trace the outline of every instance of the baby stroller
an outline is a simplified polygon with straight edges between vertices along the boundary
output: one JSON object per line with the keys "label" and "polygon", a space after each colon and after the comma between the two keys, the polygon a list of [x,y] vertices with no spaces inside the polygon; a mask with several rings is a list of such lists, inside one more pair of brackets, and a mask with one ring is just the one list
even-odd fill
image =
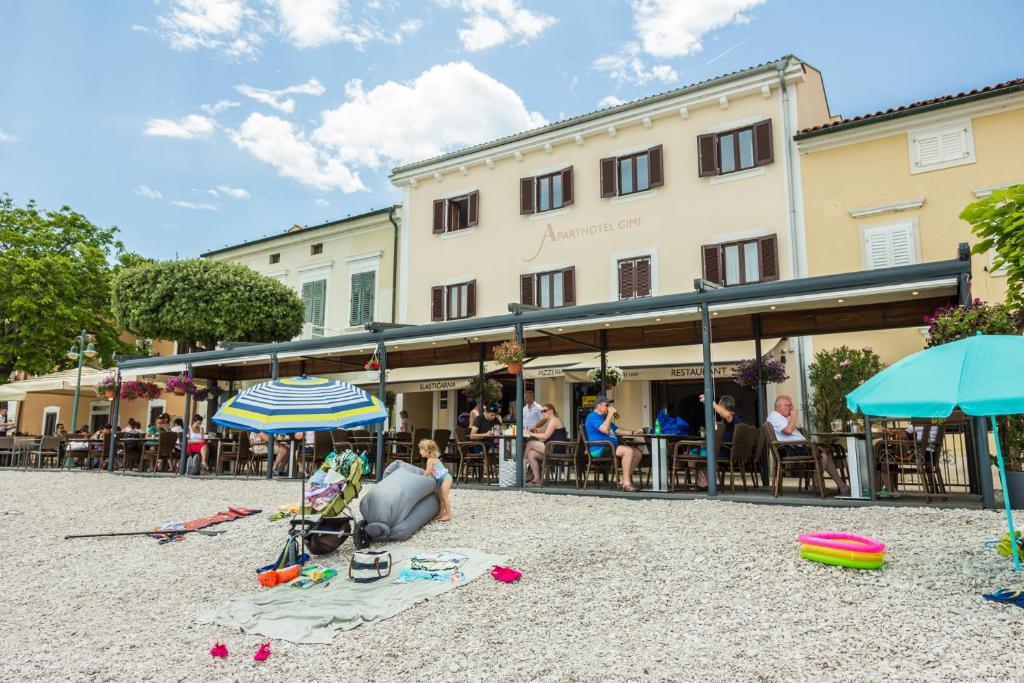
{"label": "baby stroller", "polygon": [[348,513],[348,505],[357,498],[361,490],[361,478],[366,458],[349,451],[339,455],[332,453],[326,458],[323,465],[309,479],[310,490],[303,490],[302,516],[293,518],[290,522],[289,539],[297,539],[311,555],[328,554],[338,549],[353,532],[355,519]]}

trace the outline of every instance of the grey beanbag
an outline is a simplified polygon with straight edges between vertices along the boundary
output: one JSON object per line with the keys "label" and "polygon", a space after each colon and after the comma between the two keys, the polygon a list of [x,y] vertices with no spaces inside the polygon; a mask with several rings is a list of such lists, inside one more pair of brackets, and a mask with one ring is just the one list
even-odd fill
{"label": "grey beanbag", "polygon": [[370,488],[360,500],[360,511],[366,523],[365,532],[372,541],[405,540],[436,516],[440,508],[436,494],[436,483],[433,477],[425,477],[423,469],[401,461],[394,461],[385,471],[382,480]]}

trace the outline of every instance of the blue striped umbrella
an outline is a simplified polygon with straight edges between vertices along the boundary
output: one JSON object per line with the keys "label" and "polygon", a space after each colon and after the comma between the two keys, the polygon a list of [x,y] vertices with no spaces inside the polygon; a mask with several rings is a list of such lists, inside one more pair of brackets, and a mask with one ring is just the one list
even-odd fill
{"label": "blue striped umbrella", "polygon": [[342,428],[350,428],[383,422],[387,415],[386,409],[378,398],[346,382],[321,378],[303,376],[269,381],[243,390],[226,402],[212,419],[215,423],[233,429],[262,432],[270,434],[292,433],[300,431],[325,431]]}

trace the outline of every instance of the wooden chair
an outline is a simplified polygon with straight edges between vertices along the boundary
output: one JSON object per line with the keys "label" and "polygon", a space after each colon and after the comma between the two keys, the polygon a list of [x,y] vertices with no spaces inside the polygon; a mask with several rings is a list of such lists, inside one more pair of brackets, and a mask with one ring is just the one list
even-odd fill
{"label": "wooden chair", "polygon": [[118,434],[118,448],[123,454],[122,465],[121,470],[125,472],[134,467],[136,462],[141,469],[142,455],[145,443],[143,433]]}
{"label": "wooden chair", "polygon": [[52,459],[57,466],[60,455],[60,438],[56,436],[44,436],[39,441],[38,445],[32,454],[36,457],[37,467],[43,468],[46,460]]}
{"label": "wooden chair", "polygon": [[696,486],[691,481],[691,471],[707,470],[707,457],[715,457],[717,453],[717,447],[721,442],[721,435],[725,431],[716,429],[716,453],[703,456],[691,453],[691,449],[697,449],[706,448],[706,441],[702,439],[682,438],[674,442],[671,453],[671,459],[669,476],[670,480],[670,491],[675,492],[681,465],[686,475],[687,486]]}
{"label": "wooden chair", "polygon": [[[429,428],[418,428],[414,430],[412,438],[412,447],[413,459],[414,461],[418,459],[418,445],[422,440],[432,440],[431,431]],[[443,454],[444,452],[439,443],[438,446],[439,451]]]}
{"label": "wooden chair", "polygon": [[247,472],[253,476],[259,476],[266,462],[266,454],[259,456],[253,451],[248,431],[241,433],[238,445],[237,464],[236,473],[243,473]]}
{"label": "wooden chair", "polygon": [[334,452],[340,454],[347,450],[354,450],[351,438],[351,431],[346,429],[336,429],[329,432]]}
{"label": "wooden chair", "polygon": [[334,449],[332,433],[328,431],[317,431],[314,435],[314,467],[323,462],[326,458]]}
{"label": "wooden chair", "polygon": [[178,445],[181,434],[169,431],[159,433],[157,456],[157,462],[166,461],[169,467],[171,461],[179,458],[179,453],[174,447]]}
{"label": "wooden chair", "polygon": [[13,436],[0,436],[0,465],[2,465],[10,467],[14,465],[15,455],[15,440]]}
{"label": "wooden chair", "polygon": [[751,425],[741,423],[734,426],[733,439],[730,449],[728,461],[730,473],[730,483],[731,491],[735,494],[735,473],[739,468],[743,490],[747,491],[746,475],[749,471],[751,478],[751,485],[756,488],[757,477],[759,473],[758,462],[758,452],[759,433],[757,428]]}
{"label": "wooden chair", "polygon": [[[247,440],[247,434],[238,433],[235,441],[219,441],[213,473],[219,476],[223,470],[222,464],[226,462],[229,466],[229,472],[233,474],[237,474],[238,466],[239,444],[242,439]],[[233,463],[234,467],[230,467]]]}
{"label": "wooden chair", "polygon": [[[578,452],[583,463],[583,472],[581,480],[581,488],[585,490],[587,486],[591,472],[605,475],[606,483],[610,481],[613,486],[618,480],[619,467],[618,458],[615,453],[615,445],[609,440],[602,440],[588,441],[585,437],[585,430],[582,425],[578,428],[579,440]],[[600,448],[605,452],[597,459],[591,456],[591,448]]]}
{"label": "wooden chair", "polygon": [[567,467],[572,466],[576,488],[580,488],[580,467],[578,447],[578,441],[555,441],[551,440],[544,443],[544,454],[540,462],[541,480],[540,484],[542,487],[547,479],[549,470],[554,470],[556,484],[558,479],[557,474],[557,468],[561,466]]}
{"label": "wooden chair", "polygon": [[155,471],[158,461],[159,435],[148,435],[150,437],[143,442],[139,465],[139,471],[146,471],[146,462],[153,459]]}
{"label": "wooden chair", "polygon": [[[825,498],[825,493],[819,445],[806,439],[790,441],[780,444],[776,439],[774,428],[770,423],[765,422],[761,429],[761,438],[767,446],[773,462],[773,482],[772,493],[773,497],[780,497],[782,490],[782,485],[786,466],[791,467],[799,471],[811,471],[820,497]],[[784,446],[789,447],[803,447],[805,452],[797,455],[783,455],[779,449]]]}
{"label": "wooden chair", "polygon": [[432,438],[437,445],[443,460],[450,455],[449,446],[450,448],[452,431],[448,429],[435,429],[433,432]]}
{"label": "wooden chair", "polygon": [[385,465],[389,465],[396,460],[401,460],[408,463],[412,463],[414,451],[413,436],[411,432],[396,432],[393,438],[387,443],[388,455]]}
{"label": "wooden chair", "polygon": [[459,460],[457,475],[455,479],[456,483],[460,481],[465,482],[470,469],[478,469],[478,480],[490,482],[492,470],[492,460],[496,461],[491,454],[487,443],[481,440],[468,440],[457,440],[456,444]]}

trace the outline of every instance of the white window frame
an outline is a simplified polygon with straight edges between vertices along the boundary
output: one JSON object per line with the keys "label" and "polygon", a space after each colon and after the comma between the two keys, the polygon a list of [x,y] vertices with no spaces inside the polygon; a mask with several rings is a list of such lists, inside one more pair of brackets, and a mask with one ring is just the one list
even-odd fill
{"label": "white window frame", "polygon": [[870,260],[867,245],[868,233],[909,226],[912,234],[913,265],[921,262],[920,232],[917,217],[902,220],[885,222],[862,226],[860,230],[860,241],[862,256],[862,266],[864,270],[873,270]]}
{"label": "white window frame", "polygon": [[[380,303],[380,268],[382,260],[383,250],[377,250],[351,256],[346,259],[348,266],[348,288],[347,297],[349,304],[349,313],[351,309],[351,301],[353,293],[352,282],[353,275],[368,272],[374,272],[374,309],[372,313],[372,319],[377,320],[378,307]],[[363,326],[349,326],[345,330],[360,330]],[[351,322],[350,316],[347,320]]]}
{"label": "white window frame", "polygon": [[[971,119],[964,119],[936,125],[909,130],[907,135],[910,169],[911,175],[974,163],[976,162],[972,123]],[[917,139],[923,137],[939,135],[957,130],[964,130],[966,156],[959,159],[948,160],[922,166],[919,165]]]}
{"label": "white window frame", "polygon": [[[46,436],[45,426],[47,420],[47,416],[52,414],[56,416],[54,421],[55,427],[60,422],[59,413],[60,415],[60,410],[59,406],[48,406],[43,409],[40,434]],[[69,431],[73,432],[77,429],[77,425],[75,428]]]}
{"label": "white window frame", "polygon": [[646,257],[650,258],[651,274],[651,297],[659,295],[658,284],[658,256],[656,247],[645,248],[618,252],[609,254],[609,283],[610,287],[609,291],[610,301],[619,301],[619,261]]}

